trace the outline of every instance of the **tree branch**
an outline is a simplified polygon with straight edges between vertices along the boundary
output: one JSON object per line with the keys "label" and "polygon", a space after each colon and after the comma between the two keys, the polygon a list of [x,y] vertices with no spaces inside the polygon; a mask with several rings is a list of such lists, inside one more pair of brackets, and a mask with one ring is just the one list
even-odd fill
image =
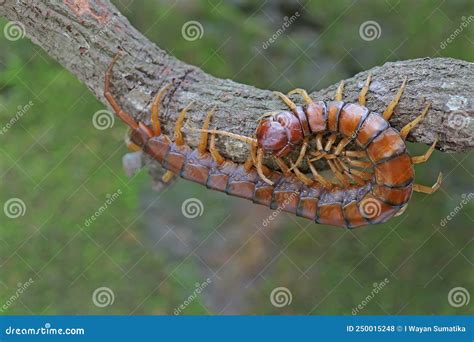
{"label": "tree branch", "polygon": [[[254,133],[259,115],[272,110],[285,108],[279,100],[269,91],[210,76],[198,68],[184,63],[167,54],[133,28],[125,17],[107,0],[70,0],[45,2],[21,0],[0,0],[0,15],[11,21],[21,22],[29,38],[80,79],[102,102],[106,103],[103,94],[104,73],[114,54],[121,48],[125,53],[114,69],[113,91],[124,109],[138,119],[149,122],[150,102],[157,90],[175,78],[177,84],[163,102],[165,110],[161,117],[165,134],[172,131],[178,112],[190,102],[195,102],[188,115],[189,125],[196,127],[201,126],[207,110],[216,105],[217,109],[212,125],[224,130],[250,136]],[[369,71],[374,76],[368,97],[368,108],[381,113],[393,97],[404,77],[408,77],[408,85],[391,121],[392,125],[399,129],[417,116],[427,102],[431,102],[432,106],[427,119],[412,132],[409,139],[421,143],[430,144],[437,135],[440,139],[436,147],[443,151],[466,151],[474,146],[474,100],[474,64],[449,58],[424,58],[412,60],[393,62],[360,73],[346,80],[345,101],[355,101]],[[240,142],[222,137],[217,145],[223,154],[237,162],[243,162],[247,155],[247,147]],[[315,99],[332,100],[336,84],[310,95]],[[197,144],[197,135],[189,133],[186,137],[188,143],[194,148]]]}

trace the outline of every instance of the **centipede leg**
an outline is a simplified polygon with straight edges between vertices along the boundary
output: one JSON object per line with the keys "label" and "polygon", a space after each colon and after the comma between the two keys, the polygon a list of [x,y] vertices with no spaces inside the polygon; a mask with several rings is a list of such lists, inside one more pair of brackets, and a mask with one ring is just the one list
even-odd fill
{"label": "centipede leg", "polygon": [[314,181],[300,171],[295,164],[292,163],[292,164],[291,168],[293,169],[295,174],[298,179],[302,181],[305,185],[310,186],[314,183]]}
{"label": "centipede leg", "polygon": [[200,153],[202,154],[206,152],[207,151],[208,139],[208,134],[207,130],[209,127],[210,122],[213,114],[215,110],[215,107],[208,112],[203,125],[198,146],[197,148]]}
{"label": "centipede leg", "polygon": [[341,80],[336,91],[335,100],[338,101],[342,101],[343,98],[344,82],[345,81]]}
{"label": "centipede leg", "polygon": [[441,185],[442,181],[442,173],[440,173],[436,182],[433,186],[430,187],[428,186],[417,184],[413,184],[413,191],[419,192],[427,194],[431,194],[437,191]]}
{"label": "centipede leg", "polygon": [[261,179],[265,181],[267,184],[271,185],[275,184],[269,179],[268,179],[264,173],[263,164],[263,158],[264,150],[260,148],[257,151],[257,155],[256,166],[257,172]]}
{"label": "centipede leg", "polygon": [[337,135],[333,133],[334,134],[331,134],[324,148],[324,151],[329,152],[332,146],[336,140],[337,139]]}
{"label": "centipede leg", "polygon": [[331,170],[334,174],[335,175],[337,180],[339,180],[344,187],[346,187],[350,185],[349,181],[345,178],[347,177],[343,175],[336,166],[333,160],[327,160],[328,165],[329,165]]}
{"label": "centipede leg", "polygon": [[275,91],[274,94],[280,97],[280,98],[293,112],[296,108],[296,104],[287,97],[287,96],[280,92]]}
{"label": "centipede leg", "polygon": [[155,136],[159,136],[161,133],[161,127],[159,119],[159,109],[161,102],[162,99],[165,93],[169,90],[173,83],[169,83],[160,89],[156,95],[152,103],[151,110],[151,124],[153,132]]}
{"label": "centipede leg", "polygon": [[402,83],[402,84],[394,98],[389,104],[385,110],[382,115],[383,116],[385,120],[389,121],[393,113],[394,108],[395,108],[399,101],[404,91],[406,86],[407,78],[405,77]]}
{"label": "centipede leg", "polygon": [[361,105],[365,106],[366,102],[366,95],[369,89],[371,81],[371,73],[369,73],[365,83],[363,87],[360,92],[358,99],[358,103]]}
{"label": "centipede leg", "polygon": [[303,142],[303,144],[298,157],[296,161],[292,167],[290,168],[290,172],[293,168],[294,167],[298,167],[301,163],[303,160],[304,156],[305,156],[308,145],[308,138],[305,138]]}
{"label": "centipede leg", "polygon": [[161,181],[166,184],[167,183],[168,183],[174,178],[175,174],[172,172],[168,170],[167,170],[163,176],[162,175]]}
{"label": "centipede leg", "polygon": [[403,140],[405,140],[407,136],[411,129],[412,129],[423,120],[426,116],[431,105],[430,103],[428,104],[427,104],[420,115],[401,129],[400,132],[400,136],[401,136]]}
{"label": "centipede leg", "polygon": [[426,162],[430,157],[435,148],[436,144],[438,140],[438,137],[436,137],[434,141],[430,147],[423,155],[412,157],[411,158],[413,164],[417,164]]}
{"label": "centipede leg", "polygon": [[192,106],[193,102],[191,102],[184,108],[182,110],[179,114],[178,118],[175,125],[174,134],[174,139],[175,143],[177,146],[181,146],[185,144],[185,142],[182,133],[182,128],[186,114],[190,107]]}
{"label": "centipede leg", "polygon": [[215,134],[212,134],[211,136],[209,148],[209,151],[212,157],[217,164],[220,165],[223,163],[224,163],[225,159],[219,152],[215,145],[215,139],[216,141]]}
{"label": "centipede leg", "polygon": [[326,188],[332,188],[333,184],[328,180],[318,173],[316,169],[314,167],[311,162],[308,161],[308,165],[315,180],[320,183]]}
{"label": "centipede leg", "polygon": [[306,90],[300,88],[296,88],[289,92],[288,95],[291,95],[296,93],[301,95],[307,104],[309,104],[313,102],[313,101],[309,95],[308,94]]}
{"label": "centipede leg", "polygon": [[104,96],[107,100],[115,112],[121,119],[123,121],[133,129],[137,129],[138,125],[131,115],[122,110],[118,103],[115,99],[110,90],[110,81],[112,77],[112,71],[113,67],[121,55],[119,52],[114,57],[106,72],[105,78],[104,91]]}

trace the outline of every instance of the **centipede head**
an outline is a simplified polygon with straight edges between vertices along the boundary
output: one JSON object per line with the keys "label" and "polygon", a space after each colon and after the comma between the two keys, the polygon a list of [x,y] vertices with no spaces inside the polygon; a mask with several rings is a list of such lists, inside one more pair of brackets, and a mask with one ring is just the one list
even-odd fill
{"label": "centipede head", "polygon": [[258,147],[263,149],[264,151],[272,154],[278,157],[282,157],[290,153],[294,148],[294,146],[301,142],[304,136],[302,127],[299,120],[292,112],[282,111],[269,116],[265,116],[260,122],[256,130],[257,142]]}

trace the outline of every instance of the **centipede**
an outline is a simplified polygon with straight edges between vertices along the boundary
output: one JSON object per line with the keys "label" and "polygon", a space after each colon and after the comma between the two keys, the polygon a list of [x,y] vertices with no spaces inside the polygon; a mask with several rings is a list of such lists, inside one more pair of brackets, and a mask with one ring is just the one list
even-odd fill
{"label": "centipede", "polygon": [[[366,106],[366,98],[372,78],[370,73],[359,94],[357,103],[343,101],[344,80],[340,82],[333,101],[314,101],[304,89],[297,88],[286,94],[275,92],[288,109],[273,111],[260,116],[254,137],[248,137],[236,133],[209,128],[215,108],[209,110],[201,128],[195,128],[183,125],[192,104],[187,105],[180,111],[171,137],[163,133],[160,124],[160,104],[173,83],[167,84],[158,90],[151,103],[151,117],[149,125],[136,120],[121,108],[110,89],[114,65],[120,57],[120,52],[112,60],[105,74],[104,96],[118,117],[130,127],[129,146],[132,150],[141,150],[162,165],[166,171],[162,180],[166,183],[176,175],[205,186],[210,189],[253,201],[258,204],[300,216],[319,224],[353,228],[382,223],[404,212],[414,192],[431,194],[438,190],[442,181],[442,173],[432,187],[414,183],[414,165],[428,161],[436,145],[437,138],[422,156],[410,156],[406,144],[406,139],[410,131],[426,117],[431,104],[426,104],[420,115],[399,130],[391,126],[389,121],[406,87],[407,79],[403,80],[399,89],[383,113],[371,112]],[[236,163],[223,157],[216,146],[216,136],[224,136],[242,141],[249,145],[249,155],[244,163]],[[199,132],[199,142],[195,150],[186,143],[183,132]],[[325,176],[313,166],[318,159],[326,162],[333,177]],[[275,170],[265,166],[264,158],[273,158],[279,169]],[[299,148],[298,158],[287,165],[286,157]],[[299,106],[289,98],[293,95],[302,97],[304,104]],[[302,171],[301,164],[307,165],[308,173]]]}

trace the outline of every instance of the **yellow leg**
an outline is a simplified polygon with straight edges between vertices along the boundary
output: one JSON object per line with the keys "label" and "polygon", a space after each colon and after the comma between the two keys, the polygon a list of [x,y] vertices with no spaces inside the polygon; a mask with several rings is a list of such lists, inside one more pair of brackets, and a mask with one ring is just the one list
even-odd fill
{"label": "yellow leg", "polygon": [[288,93],[288,95],[291,95],[295,93],[300,94],[304,99],[307,105],[308,104],[309,104],[313,102],[313,101],[310,97],[306,91],[306,90],[300,88],[296,88]]}
{"label": "yellow leg", "polygon": [[413,191],[419,192],[427,194],[431,194],[437,191],[441,185],[442,181],[442,173],[440,173],[436,182],[432,187],[427,186],[418,184],[413,184]]}
{"label": "yellow leg", "polygon": [[367,161],[355,160],[348,158],[346,159],[348,160],[350,165],[362,168],[367,169],[372,167],[372,163],[371,163]]}
{"label": "yellow leg", "polygon": [[314,183],[314,181],[300,171],[295,164],[292,163],[292,164],[291,168],[293,169],[295,174],[297,178],[301,180],[305,185],[310,186]]}
{"label": "yellow leg", "polygon": [[407,136],[411,129],[412,129],[423,120],[426,116],[431,105],[430,103],[426,105],[421,115],[420,115],[401,129],[400,134],[401,138],[405,140]]}
{"label": "yellow leg", "polygon": [[382,115],[383,116],[385,120],[389,121],[393,113],[394,108],[395,108],[399,101],[403,93],[406,86],[407,79],[405,76],[405,78],[402,83],[402,84],[394,98],[389,104],[385,110]]}
{"label": "yellow leg", "polygon": [[369,73],[366,81],[363,87],[360,92],[358,99],[359,104],[365,106],[366,102],[366,95],[369,89],[371,80],[371,74]]}
{"label": "yellow leg", "polygon": [[329,165],[331,170],[334,174],[336,178],[342,185],[342,186],[347,187],[351,184],[350,183],[347,179],[340,171],[336,166],[333,160],[327,160],[328,165]]}
{"label": "yellow leg", "polygon": [[292,111],[296,109],[296,104],[287,97],[287,96],[280,92],[276,92],[275,90],[274,94],[280,97],[281,99]]}
{"label": "yellow leg", "polygon": [[215,110],[215,107],[208,112],[203,125],[202,129],[198,146],[198,151],[202,154],[206,152],[207,150],[208,135],[209,133],[207,132],[213,114]]}
{"label": "yellow leg", "polygon": [[187,130],[195,132],[206,132],[212,134],[216,134],[226,136],[233,138],[237,140],[243,141],[253,146],[257,146],[257,141],[256,139],[237,134],[221,130],[211,129],[200,129],[187,126],[181,129],[182,130]]}
{"label": "yellow leg", "polygon": [[152,129],[156,137],[157,136],[161,134],[161,128],[159,120],[159,109],[161,102],[162,99],[164,95],[169,89],[172,85],[172,83],[170,83],[161,88],[156,95],[153,101],[151,109],[151,121]]}
{"label": "yellow leg", "polygon": [[220,165],[225,161],[224,157],[220,154],[215,145],[215,134],[212,134],[211,137],[209,148],[210,153],[215,162]]}
{"label": "yellow leg", "polygon": [[168,170],[169,171],[166,171],[164,175],[163,175],[161,180],[162,180],[163,183],[169,183],[173,178],[175,176],[174,173]]}
{"label": "yellow leg", "polygon": [[344,82],[345,81],[341,80],[338,87],[336,91],[335,100],[338,101],[342,101],[343,98]]}
{"label": "yellow leg", "polygon": [[329,138],[328,139],[328,140],[324,149],[327,152],[329,152],[333,144],[337,138],[337,135],[333,133],[334,134],[331,134]]}
{"label": "yellow leg", "polygon": [[[296,162],[294,163],[294,167],[298,167],[301,163],[303,160],[304,156],[305,156],[308,145],[308,138],[305,138],[303,142],[303,144]],[[293,165],[290,169],[290,172],[293,168]]]}
{"label": "yellow leg", "polygon": [[323,135],[322,133],[318,133],[316,136],[316,143],[317,149],[318,151],[322,151],[323,150],[322,141]]}
{"label": "yellow leg", "polygon": [[396,217],[402,215],[406,210],[408,206],[408,203],[406,204],[402,207],[401,208],[394,216]]}
{"label": "yellow leg", "polygon": [[287,177],[291,174],[290,168],[286,165],[286,164],[281,158],[275,157],[275,160],[277,164],[281,170],[284,176]]}
{"label": "yellow leg", "polygon": [[186,106],[180,113],[176,122],[175,127],[174,134],[174,138],[176,145],[181,146],[185,144],[185,142],[182,133],[182,128],[185,117],[187,112],[193,103],[192,102]]}
{"label": "yellow leg", "polygon": [[263,168],[263,158],[264,150],[260,148],[259,148],[257,152],[257,162],[256,164],[257,172],[261,179],[265,181],[267,184],[271,185],[275,184],[272,181],[265,176]]}
{"label": "yellow leg", "polygon": [[351,139],[346,137],[342,139],[341,140],[337,146],[335,151],[334,154],[337,155],[341,154],[341,153],[346,145],[347,146],[351,140]]}
{"label": "yellow leg", "polygon": [[361,150],[362,151],[343,151],[341,154],[344,156],[351,157],[362,158],[367,157],[367,153],[366,152]]}
{"label": "yellow leg", "polygon": [[315,180],[320,183],[326,188],[332,188],[333,184],[325,178],[319,174],[312,164],[312,163],[308,161],[308,165]]}
{"label": "yellow leg", "polygon": [[419,156],[412,157],[411,160],[413,164],[417,164],[425,162],[429,159],[431,155],[435,148],[436,144],[438,140],[438,137],[436,137],[434,141],[428,150],[423,155]]}

